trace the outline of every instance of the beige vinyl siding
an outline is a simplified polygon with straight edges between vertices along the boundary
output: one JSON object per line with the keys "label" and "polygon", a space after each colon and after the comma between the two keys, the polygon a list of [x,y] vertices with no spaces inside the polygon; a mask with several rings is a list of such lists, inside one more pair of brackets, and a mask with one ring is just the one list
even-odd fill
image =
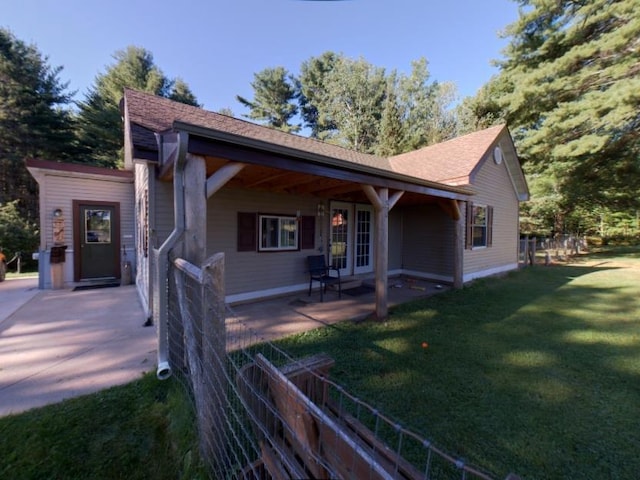
{"label": "beige vinyl siding", "polygon": [[41,288],[51,288],[49,254],[53,241],[53,211],[61,208],[65,222],[64,227],[64,243],[67,247],[63,275],[64,285],[72,285],[74,280],[74,222],[81,221],[73,217],[73,200],[120,203],[120,245],[127,248],[127,259],[136,266],[135,246],[134,215],[134,192],[133,179],[103,175],[34,168],[32,172],[39,185],[40,207],[40,227],[42,231],[40,236]]}
{"label": "beige vinyl siding", "polygon": [[151,208],[155,213],[151,227],[152,233],[151,243],[156,249],[160,247],[164,241],[168,238],[174,228],[174,214],[173,191],[173,184],[169,182],[155,182],[152,191],[150,191],[150,202],[153,201]]}
{"label": "beige vinyl siding", "polygon": [[[120,206],[120,216],[121,246],[127,248],[128,255],[133,257],[135,253],[134,210],[134,192],[132,180],[126,180],[106,176],[100,179],[63,176],[55,174],[45,176],[45,187],[46,192],[44,210],[42,217],[45,221],[43,226],[45,242],[44,247],[48,249],[53,242],[52,212],[56,209],[61,207],[65,220],[65,242],[68,246],[67,255],[73,250],[73,222],[80,220],[73,218],[72,200],[103,202],[118,202]],[[133,265],[136,258],[130,258]]]}
{"label": "beige vinyl siding", "polygon": [[452,276],[453,268],[453,253],[454,243],[453,238],[455,223],[438,205],[431,204],[403,209],[403,269],[410,271],[416,271],[438,278]]}
{"label": "beige vinyl siding", "polygon": [[[403,224],[403,217],[401,209],[395,208],[389,212],[389,231],[388,236],[389,240],[388,265],[388,270],[390,271],[397,270],[402,268],[403,238],[402,226]],[[372,258],[372,262],[375,262],[375,258]]]}
{"label": "beige vinyl siding", "polygon": [[519,212],[519,204],[504,161],[498,166],[493,160],[490,153],[474,178],[472,184],[478,193],[471,199],[475,205],[484,205],[493,206],[493,225],[492,246],[464,250],[464,274],[466,278],[491,274],[517,264],[518,260]]}
{"label": "beige vinyl siding", "polygon": [[[316,216],[317,206],[321,201],[313,197],[303,197],[240,189],[223,188],[209,199],[207,207],[207,255],[219,252],[225,252],[226,295],[231,295],[259,290],[274,289],[308,283],[306,256],[319,253],[321,225],[320,220],[328,217],[316,217],[315,242],[317,248],[297,251],[269,252],[237,252],[237,212],[244,212],[289,215]],[[326,242],[327,227],[324,228],[323,238]]]}

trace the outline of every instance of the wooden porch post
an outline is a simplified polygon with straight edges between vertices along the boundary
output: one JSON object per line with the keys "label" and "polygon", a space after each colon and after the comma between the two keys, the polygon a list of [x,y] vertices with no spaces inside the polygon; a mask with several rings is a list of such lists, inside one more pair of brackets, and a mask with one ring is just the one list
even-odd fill
{"label": "wooden porch post", "polygon": [[462,203],[454,199],[441,199],[436,202],[440,207],[454,221],[453,242],[453,287],[459,290],[463,285],[463,263],[464,249],[465,221],[461,211]]}
{"label": "wooden porch post", "polygon": [[452,209],[454,213],[453,218],[455,222],[454,233],[454,250],[453,259],[454,263],[453,268],[453,289],[459,289],[463,287],[463,268],[464,246],[464,237],[465,231],[464,218],[461,214],[461,203],[451,199]]}
{"label": "wooden porch post", "polygon": [[[183,258],[192,264],[199,267],[204,263],[206,256],[206,232],[207,202],[205,186],[206,182],[206,163],[205,158],[188,154],[185,165],[184,178],[185,224]],[[198,354],[202,356],[202,340],[201,336],[203,329],[202,317],[194,318],[197,338]],[[201,305],[203,301],[201,297],[188,299],[196,305]]]}
{"label": "wooden porch post", "polygon": [[376,216],[376,229],[375,240],[376,244],[375,253],[375,284],[376,308],[375,315],[378,320],[384,320],[388,315],[388,218],[388,214],[391,209],[404,193],[403,191],[394,192],[390,200],[388,188],[380,188],[377,192],[371,185],[362,185],[364,192],[373,205]]}
{"label": "wooden porch post", "polygon": [[388,188],[382,188],[378,190],[378,195],[380,202],[380,208],[375,208],[376,216],[376,247],[375,251],[376,297],[376,318],[383,321],[388,315],[388,217],[389,210],[388,201]]}

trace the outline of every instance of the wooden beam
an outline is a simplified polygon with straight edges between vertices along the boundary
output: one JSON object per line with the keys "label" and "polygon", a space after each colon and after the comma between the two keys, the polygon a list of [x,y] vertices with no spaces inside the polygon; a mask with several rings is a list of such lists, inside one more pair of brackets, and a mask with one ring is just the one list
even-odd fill
{"label": "wooden beam", "polygon": [[298,158],[283,155],[239,146],[213,142],[203,138],[191,135],[189,139],[189,152],[193,154],[221,158],[244,163],[269,166],[275,168],[353,182],[398,190],[403,190],[438,197],[465,200],[469,198],[469,194],[463,187],[447,187],[439,188],[435,182],[418,183],[413,183],[397,178],[389,178],[384,176],[394,174],[380,170],[379,174],[358,171],[310,161],[302,161]]}
{"label": "wooden beam", "polygon": [[206,194],[206,198],[209,198],[221,188],[230,180],[242,170],[246,165],[242,163],[231,162],[225,165],[218,170],[206,180],[205,190]]}
{"label": "wooden beam", "polygon": [[382,188],[378,190],[377,195],[381,208],[375,208],[376,218],[376,237],[375,260],[375,266],[376,288],[375,292],[376,300],[376,318],[383,321],[388,315],[388,229],[389,197],[387,188]]}
{"label": "wooden beam", "polygon": [[360,192],[361,188],[359,184],[351,183],[336,185],[331,187],[320,189],[313,189],[309,192],[318,196],[331,197],[335,195],[339,195],[355,191]]}
{"label": "wooden beam", "polygon": [[361,187],[364,192],[369,200],[376,210],[383,208],[383,205],[374,187],[370,185],[361,185]]}
{"label": "wooden beam", "polygon": [[278,186],[278,188],[291,194],[315,194],[316,191],[320,191],[329,188],[335,184],[335,180],[327,178],[315,176],[306,176],[300,175],[299,180],[296,184],[292,184],[284,186]]}
{"label": "wooden beam", "polygon": [[453,286],[455,289],[459,289],[463,287],[463,266],[464,249],[465,221],[463,216],[461,214],[459,202],[452,201],[452,209],[458,216],[454,215],[453,217],[455,223],[453,245],[454,250],[453,259]]}
{"label": "wooden beam", "polygon": [[[206,162],[203,157],[187,155],[184,172],[183,188],[185,217],[184,222],[185,227],[182,257],[190,263],[198,266],[203,264],[206,257],[206,247],[207,199],[205,195],[206,167]],[[202,355],[202,317],[194,318],[195,328],[199,335],[196,340],[198,354]],[[199,290],[195,290],[191,294],[189,301],[196,305],[201,305],[204,300]]]}
{"label": "wooden beam", "polygon": [[284,177],[291,175],[291,172],[282,172],[264,177],[252,182],[246,184],[245,187],[248,188],[253,188],[263,184],[268,183],[274,180],[278,180]]}
{"label": "wooden beam", "polygon": [[461,215],[460,210],[458,206],[458,201],[451,199],[438,199],[437,203],[442,210],[450,217],[455,221],[459,220]]}
{"label": "wooden beam", "polygon": [[389,210],[391,210],[396,204],[398,202],[405,192],[403,191],[397,191],[389,198],[388,205]]}

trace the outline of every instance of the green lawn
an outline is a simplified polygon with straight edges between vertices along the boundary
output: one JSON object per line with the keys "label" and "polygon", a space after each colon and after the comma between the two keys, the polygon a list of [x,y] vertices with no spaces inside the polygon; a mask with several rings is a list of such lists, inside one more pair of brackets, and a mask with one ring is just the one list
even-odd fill
{"label": "green lawn", "polygon": [[[485,279],[461,291],[454,291],[394,309],[387,323],[342,324],[292,337],[282,343],[293,356],[325,351],[337,360],[331,376],[358,395],[447,450],[502,477],[512,471],[527,479],[640,479],[640,283],[640,252],[628,251],[613,255],[593,255],[574,265],[527,268],[502,279]],[[420,346],[423,341],[430,345],[426,350]]]}
{"label": "green lawn", "polygon": [[[354,324],[347,322],[285,339],[281,343],[294,357],[325,351],[337,360],[331,376],[352,392],[431,440],[435,444],[503,478],[512,471],[526,479],[640,479],[640,258],[639,249],[590,256],[573,265],[527,268],[501,279],[484,279],[460,291],[453,291],[394,309],[388,322]],[[203,477],[197,458],[192,412],[177,379],[159,383],[151,374],[131,384],[0,420],[0,479],[89,478],[166,479]]]}
{"label": "green lawn", "polygon": [[44,479],[83,479],[172,480],[179,478],[204,479],[203,469],[198,463],[197,442],[190,403],[176,378],[161,383],[151,374],[147,374],[141,380],[76,399],[0,419],[0,478],[9,480]]}

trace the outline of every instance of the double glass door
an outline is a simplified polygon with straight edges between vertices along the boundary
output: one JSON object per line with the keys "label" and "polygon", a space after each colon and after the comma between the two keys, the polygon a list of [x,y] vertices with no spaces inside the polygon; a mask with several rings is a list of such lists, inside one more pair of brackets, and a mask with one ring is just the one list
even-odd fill
{"label": "double glass door", "polygon": [[373,271],[373,207],[366,205],[357,205],[339,202],[332,202],[330,212],[330,262],[340,270],[341,274],[345,276],[355,274],[365,273]]}

